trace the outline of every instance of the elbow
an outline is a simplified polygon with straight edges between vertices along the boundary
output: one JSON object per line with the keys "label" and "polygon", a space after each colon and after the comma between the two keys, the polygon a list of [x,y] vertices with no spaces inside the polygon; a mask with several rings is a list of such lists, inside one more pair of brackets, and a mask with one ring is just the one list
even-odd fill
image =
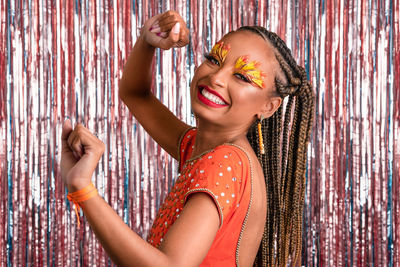
{"label": "elbow", "polygon": [[119,83],[119,91],[118,89],[119,98],[126,104],[131,101],[137,99],[145,99],[149,97],[151,93],[152,92],[148,89],[144,89],[132,87],[127,86],[126,82],[122,79]]}
{"label": "elbow", "polygon": [[119,82],[119,87],[118,85],[119,91],[118,89],[119,98],[124,102],[126,101],[127,95],[126,91],[127,91],[124,85],[123,79],[122,78]]}
{"label": "elbow", "polygon": [[126,83],[122,78],[119,83],[119,88],[118,93],[120,100],[126,104],[133,99],[131,98],[136,96],[135,91],[137,91],[132,88],[129,88]]}

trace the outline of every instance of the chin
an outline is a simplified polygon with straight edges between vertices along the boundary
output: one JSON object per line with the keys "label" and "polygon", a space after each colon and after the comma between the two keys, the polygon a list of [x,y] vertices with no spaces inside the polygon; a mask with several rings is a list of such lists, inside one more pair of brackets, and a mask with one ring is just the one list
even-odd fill
{"label": "chin", "polygon": [[211,125],[219,127],[224,127],[228,126],[226,124],[229,120],[228,121],[226,117],[221,114],[216,114],[216,112],[206,108],[200,104],[198,102],[197,105],[192,105],[192,111],[196,119],[196,124],[200,123],[199,122],[203,125]]}

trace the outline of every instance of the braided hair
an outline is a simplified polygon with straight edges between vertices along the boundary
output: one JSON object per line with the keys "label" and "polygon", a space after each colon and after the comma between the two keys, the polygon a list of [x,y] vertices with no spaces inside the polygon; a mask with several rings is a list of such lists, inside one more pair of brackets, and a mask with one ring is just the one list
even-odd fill
{"label": "braided hair", "polygon": [[304,199],[307,150],[314,113],[314,94],[304,69],[296,64],[290,50],[278,35],[259,26],[243,26],[236,31],[250,31],[260,36],[273,46],[276,58],[281,68],[280,73],[275,79],[276,92],[283,98],[288,97],[285,110],[281,105],[272,116],[262,121],[262,131],[265,149],[265,154],[261,154],[258,141],[257,120],[249,129],[247,137],[262,166],[266,184],[267,204],[267,218],[261,243],[255,261],[254,266],[273,266],[298,265],[301,260],[302,232],[302,219]]}

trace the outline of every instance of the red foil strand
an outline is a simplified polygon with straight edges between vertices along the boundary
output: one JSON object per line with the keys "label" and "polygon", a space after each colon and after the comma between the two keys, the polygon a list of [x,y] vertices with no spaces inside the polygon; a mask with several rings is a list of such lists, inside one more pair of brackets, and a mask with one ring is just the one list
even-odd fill
{"label": "red foil strand", "polygon": [[189,84],[196,68],[203,60],[202,55],[226,33],[243,25],[261,25],[279,34],[286,42],[298,63],[305,67],[316,94],[315,123],[309,148],[303,228],[302,264],[328,266],[400,266],[400,73],[400,0],[344,1],[279,1],[237,0],[218,2],[208,0],[192,1],[40,1],[0,0],[0,266],[53,266],[108,266],[110,261],[86,221],[78,228],[71,204],[67,201],[59,170],[61,126],[66,117],[85,124],[106,144],[106,151],[94,175],[94,182],[99,192],[135,232],[145,238],[158,208],[177,175],[177,164],[148,136],[119,99],[118,86],[124,64],[145,20],[154,15],[170,9],[179,11],[190,29],[191,43],[186,48],[155,52],[153,93],[183,121],[194,125],[190,107]]}

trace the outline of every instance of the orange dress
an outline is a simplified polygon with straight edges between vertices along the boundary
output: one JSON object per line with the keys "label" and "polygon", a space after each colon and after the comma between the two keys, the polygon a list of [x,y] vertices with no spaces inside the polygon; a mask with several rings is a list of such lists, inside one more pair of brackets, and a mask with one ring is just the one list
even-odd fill
{"label": "orange dress", "polygon": [[251,204],[252,192],[252,178],[249,158],[242,148],[232,144],[225,144],[217,147],[193,159],[190,159],[195,141],[197,131],[194,127],[185,133],[180,144],[180,173],[173,187],[158,212],[148,237],[148,242],[158,248],[169,228],[179,216],[189,195],[198,192],[203,192],[208,194],[213,200],[218,208],[220,220],[220,226],[212,245],[205,258],[200,266],[235,266],[238,261],[238,249],[240,245],[241,236],[245,226],[248,213]]}

